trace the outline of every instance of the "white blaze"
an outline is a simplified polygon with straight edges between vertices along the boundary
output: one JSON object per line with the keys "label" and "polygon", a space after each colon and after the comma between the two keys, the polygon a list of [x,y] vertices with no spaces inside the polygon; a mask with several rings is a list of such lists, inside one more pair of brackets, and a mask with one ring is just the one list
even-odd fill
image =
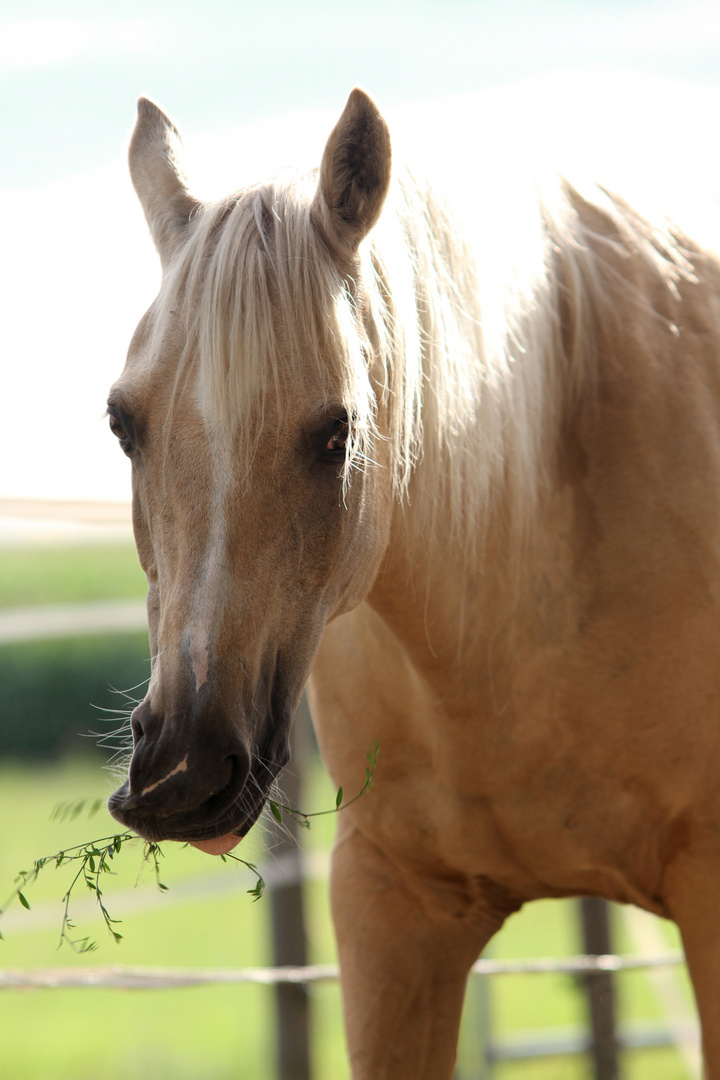
{"label": "white blaze", "polygon": [[228,593],[228,570],[226,552],[226,517],[225,508],[232,475],[232,462],[226,446],[222,443],[213,447],[213,491],[211,499],[209,532],[204,562],[195,591],[193,622],[189,635],[188,653],[195,680],[196,694],[208,682],[211,651],[215,640],[217,628],[221,626],[225,600]]}
{"label": "white blaze", "polygon": [[197,694],[208,679],[210,640],[207,626],[205,625],[197,628],[190,641],[189,653],[192,669],[195,676],[195,690]]}

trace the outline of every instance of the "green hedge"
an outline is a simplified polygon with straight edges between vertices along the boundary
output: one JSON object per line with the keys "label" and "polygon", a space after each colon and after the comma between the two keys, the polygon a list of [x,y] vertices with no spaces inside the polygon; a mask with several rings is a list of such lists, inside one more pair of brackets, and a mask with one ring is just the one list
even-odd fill
{"label": "green hedge", "polygon": [[[97,748],[98,739],[89,733],[109,732],[120,725],[121,718],[101,710],[130,708],[127,699],[112,689],[128,691],[134,698],[142,698],[150,670],[148,637],[144,631],[139,633],[62,639],[6,645],[0,648],[0,755],[24,758],[47,758],[71,751],[89,751]],[[108,759],[112,751],[100,749]]]}

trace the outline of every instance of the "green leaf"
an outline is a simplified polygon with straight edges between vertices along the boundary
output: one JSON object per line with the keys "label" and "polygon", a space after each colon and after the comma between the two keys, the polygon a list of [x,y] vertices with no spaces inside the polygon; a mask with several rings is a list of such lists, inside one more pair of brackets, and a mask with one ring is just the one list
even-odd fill
{"label": "green leaf", "polygon": [[278,823],[282,823],[282,814],[280,809],[278,805],[270,800],[269,805],[272,813]]}
{"label": "green leaf", "polygon": [[342,803],[343,799],[343,790],[341,786],[337,792],[335,803],[336,809],[339,809]]}
{"label": "green leaf", "polygon": [[259,876],[253,889],[247,890],[248,894],[252,896],[254,902],[260,899],[263,895],[265,887],[265,881]]}
{"label": "green leaf", "polygon": [[30,910],[30,905],[27,899],[22,892],[18,891],[18,898],[21,904],[25,909]]}

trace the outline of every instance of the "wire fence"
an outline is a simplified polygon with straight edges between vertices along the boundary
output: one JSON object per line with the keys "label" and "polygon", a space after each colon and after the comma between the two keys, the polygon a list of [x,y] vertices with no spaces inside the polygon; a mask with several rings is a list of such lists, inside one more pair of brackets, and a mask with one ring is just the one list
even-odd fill
{"label": "wire fence", "polygon": [[[164,968],[115,965],[74,968],[10,969],[0,970],[0,989],[11,990],[77,988],[135,990],[168,989],[220,984],[301,985],[338,980],[340,974],[337,964],[246,968],[242,969]],[[473,966],[470,973],[481,976],[514,975],[597,975],[676,966],[685,962],[682,954],[676,950],[661,954],[629,956],[609,955],[600,956],[578,955],[564,959],[550,958],[507,960],[480,959]]]}

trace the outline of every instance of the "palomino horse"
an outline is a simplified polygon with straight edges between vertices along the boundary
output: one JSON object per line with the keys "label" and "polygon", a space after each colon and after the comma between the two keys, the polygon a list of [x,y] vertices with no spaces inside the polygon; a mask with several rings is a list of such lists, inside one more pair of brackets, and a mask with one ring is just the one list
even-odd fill
{"label": "palomino horse", "polygon": [[161,291],[134,335],[126,368],[109,396],[110,426],[132,463],[135,536],[146,578],[153,667],[147,696],[132,715],[134,750],[127,781],[109,801],[115,818],[148,838],[188,841],[211,853],[226,852],[249,832],[288,753],[288,729],[307,678],[322,753],[336,785],[360,789],[369,747],[381,743],[374,791],[340,815],[331,887],[354,1080],[450,1078],[467,971],[507,915],[532,898],[591,895],[632,903],[679,922],[699,1004],[709,1078],[720,1075],[720,265],[667,221],[650,221],[608,191],[558,181],[523,211],[524,253],[483,242],[482,205],[475,225],[460,228],[448,204],[392,161],[389,128],[371,99],[356,89],[327,142],[319,173],[282,175],[206,205],[190,194],[181,167],[178,131],[158,107],[143,99],[130,149],[131,174],[164,268]]}

